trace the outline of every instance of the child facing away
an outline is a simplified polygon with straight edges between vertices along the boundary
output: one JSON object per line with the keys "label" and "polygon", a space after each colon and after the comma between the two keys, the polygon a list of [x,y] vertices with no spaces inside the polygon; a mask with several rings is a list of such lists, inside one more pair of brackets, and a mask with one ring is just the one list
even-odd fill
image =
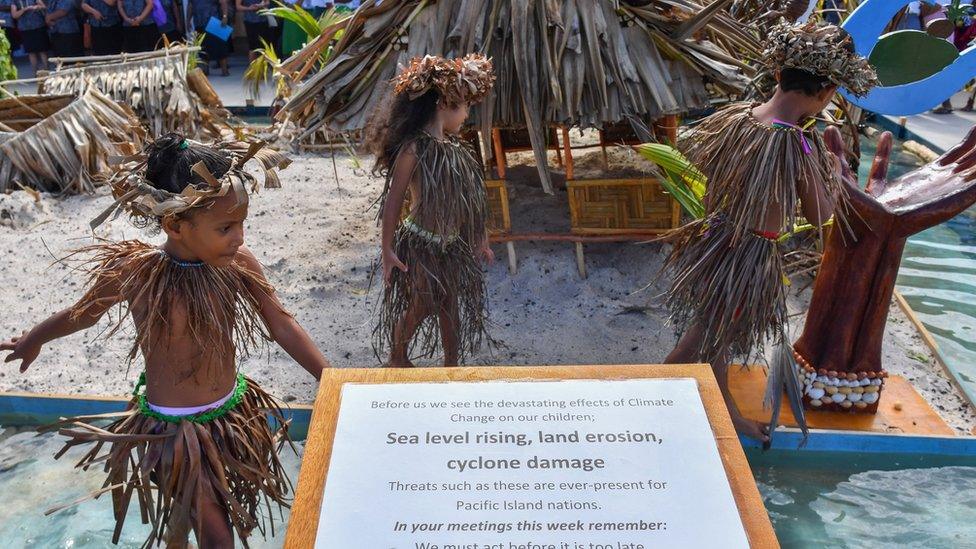
{"label": "child facing away", "polygon": [[[48,318],[24,334],[0,344],[0,350],[11,351],[4,362],[19,360],[22,373],[34,362],[45,343],[95,325],[116,304],[120,313],[110,333],[118,331],[131,314],[138,334],[128,360],[141,351],[146,365],[125,412],[62,420],[60,433],[69,438],[58,457],[71,447],[94,442],[77,467],[104,466],[117,520],[113,540],[117,544],[130,499],[136,497],[144,519],[153,527],[145,546],[166,542],[169,547],[186,547],[191,528],[201,548],[234,547],[234,532],[244,543],[255,526],[264,532],[264,519],[273,520],[270,504],[286,505],[290,485],[276,453],[287,440],[287,424],[275,399],[237,370],[236,359],[254,351],[262,339],[275,341],[317,380],[328,363],[300,326],[282,306],[254,256],[244,245],[244,224],[248,211],[248,188],[256,189],[258,180],[242,168],[253,157],[264,165],[266,186],[278,186],[274,168],[287,166],[287,158],[257,145],[225,144],[213,148],[193,143],[171,133],[148,145],[144,157],[128,165],[111,180],[117,203],[93,222],[93,227],[122,207],[139,226],[162,229],[167,241],[158,247],[136,240],[98,244],[78,252],[91,255],[88,291],[75,305]],[[272,431],[263,410],[269,410],[278,426]],[[91,421],[112,420],[109,426],[95,427]],[[258,513],[261,506],[267,507],[267,518]]]}
{"label": "child facing away", "polygon": [[764,403],[773,409],[772,428],[776,422],[782,391],[786,388],[794,414],[804,429],[800,387],[788,339],[787,280],[779,237],[797,225],[799,204],[806,221],[819,227],[834,214],[836,231],[848,229],[844,219],[846,194],[840,176],[845,150],[837,128],[828,128],[825,143],[808,122],[830,103],[839,85],[858,95],[864,95],[878,80],[867,61],[855,53],[849,34],[838,27],[811,22],[794,28],[783,22],[773,29],[763,59],[778,81],[774,95],[764,103],[735,103],[702,120],[684,146],[687,156],[707,177],[706,216],[679,229],[672,236],[674,247],[665,265],[674,273],[668,300],[672,321],[681,337],[665,363],[710,362],[737,431],[768,444],[770,427],[742,416],[729,390],[728,369],[731,359],[764,359],[767,338],[776,345]]}
{"label": "child facing away", "polygon": [[[389,105],[369,125],[365,146],[376,156],[374,171],[386,177],[381,203],[382,237],[382,267],[385,287],[380,315],[373,333],[373,349],[380,361],[389,349],[389,367],[412,367],[411,355],[427,357],[435,355],[439,341],[443,347],[445,366],[455,366],[467,353],[476,351],[483,341],[491,342],[486,330],[487,318],[485,278],[478,260],[493,261],[486,228],[487,207],[483,168],[457,136],[472,106],[488,95],[494,80],[491,61],[476,53],[453,60],[430,56],[414,59],[393,81],[393,95]],[[401,217],[405,203],[409,205],[409,215]]]}

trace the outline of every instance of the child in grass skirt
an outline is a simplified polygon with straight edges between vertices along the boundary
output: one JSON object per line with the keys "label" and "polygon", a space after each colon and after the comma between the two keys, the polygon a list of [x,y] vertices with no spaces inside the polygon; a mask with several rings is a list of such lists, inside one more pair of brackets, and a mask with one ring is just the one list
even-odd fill
{"label": "child in grass skirt", "polygon": [[806,220],[818,227],[834,215],[836,230],[845,230],[844,213],[845,191],[838,176],[845,150],[837,128],[828,129],[826,146],[811,122],[831,101],[839,85],[858,95],[864,95],[877,81],[872,67],[854,51],[850,36],[838,27],[811,22],[793,27],[783,23],[774,28],[763,56],[768,70],[775,75],[778,84],[774,96],[764,103],[735,103],[704,119],[683,145],[687,158],[707,176],[706,216],[677,230],[669,237],[675,245],[665,265],[674,273],[668,300],[672,321],[681,336],[677,346],[665,360],[669,363],[710,362],[738,432],[768,443],[770,427],[742,417],[728,387],[728,364],[734,358],[763,360],[766,339],[776,344],[765,402],[773,411],[772,423],[775,428],[782,391],[786,388],[794,413],[804,429],[800,389],[788,339],[787,283],[780,237],[798,224],[798,203]]}
{"label": "child in grass skirt", "polygon": [[[375,170],[387,179],[380,202],[382,223],[382,265],[385,288],[379,320],[373,334],[375,352],[380,361],[389,349],[389,366],[411,367],[410,356],[434,356],[440,343],[443,347],[445,365],[453,366],[489,339],[487,332],[487,311],[484,275],[478,260],[493,260],[486,228],[487,206],[482,167],[457,135],[472,105],[484,99],[494,82],[490,60],[476,54],[453,60],[430,56],[414,59],[395,79],[391,105],[371,122],[366,145],[376,156]],[[403,218],[404,203],[409,204],[409,214]]]}
{"label": "child in grass skirt", "polygon": [[[287,424],[276,401],[236,368],[236,358],[246,356],[265,340],[274,340],[317,379],[328,363],[295,320],[282,307],[255,257],[243,245],[243,223],[247,215],[249,191],[257,188],[257,179],[242,168],[252,157],[264,165],[266,186],[278,186],[274,168],[287,166],[287,158],[257,145],[225,144],[212,148],[189,142],[173,133],[148,146],[146,154],[128,163],[111,181],[117,202],[91,224],[95,227],[121,208],[139,225],[164,230],[167,242],[158,247],[134,240],[94,245],[75,253],[90,257],[88,292],[73,306],[54,315],[21,336],[0,344],[0,350],[12,351],[5,361],[20,360],[22,373],[34,361],[45,343],[95,325],[116,304],[120,311],[110,334],[119,330],[131,314],[138,333],[129,360],[141,352],[146,365],[125,412],[64,419],[56,425],[68,440],[59,457],[71,447],[92,444],[77,465],[81,467],[103,467],[108,474],[102,492],[110,491],[117,521],[113,541],[118,541],[130,500],[137,499],[144,521],[153,527],[144,546],[166,542],[169,547],[185,547],[192,528],[201,547],[232,547],[235,533],[244,544],[253,529],[265,530],[265,521],[274,522],[270,504],[285,506],[290,485],[276,453],[287,440]],[[266,410],[277,424],[273,430],[268,424]]]}

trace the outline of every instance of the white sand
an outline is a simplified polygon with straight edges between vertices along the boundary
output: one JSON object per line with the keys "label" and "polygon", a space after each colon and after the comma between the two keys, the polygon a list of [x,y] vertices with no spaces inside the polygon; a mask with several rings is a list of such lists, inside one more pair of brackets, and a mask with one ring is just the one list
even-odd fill
{"label": "white sand", "polygon": [[[666,311],[659,296],[668,284],[657,274],[663,257],[660,244],[588,244],[586,248],[589,279],[581,280],[577,272],[571,243],[517,243],[519,270],[513,277],[507,272],[504,246],[494,247],[498,261],[488,269],[494,335],[506,346],[471,358],[470,363],[504,365],[658,363],[674,345],[674,335],[664,324]],[[251,201],[246,238],[284,302],[336,367],[377,366],[369,343],[377,288],[367,295],[370,267],[378,251],[378,229],[368,208],[381,189],[381,181],[366,176],[349,158],[338,158],[339,190],[329,157],[302,156],[282,175],[284,189],[264,191]],[[23,191],[0,197],[0,281],[0,337],[13,336],[78,298],[82,292],[82,279],[65,265],[51,263],[72,249],[92,242],[86,223],[111,203],[104,188],[95,197],[43,198],[37,203]],[[31,369],[22,376],[11,365],[0,366],[0,391],[126,395],[141,368],[137,363],[126,373],[123,359],[132,339],[123,335],[107,341],[97,337],[105,319],[97,328],[49,344]],[[974,411],[960,398],[906,318],[893,306],[884,346],[884,363],[889,372],[906,376],[960,434],[968,434],[976,423]],[[564,193],[546,197],[537,186],[517,182],[510,187],[515,232],[568,230],[568,209]],[[269,351],[244,363],[244,370],[285,401],[312,402],[316,383],[275,345]],[[122,217],[103,226],[97,234],[107,238],[149,238]],[[515,180],[532,180],[535,169],[517,165],[509,176]],[[790,302],[794,312],[801,312],[810,290]]]}

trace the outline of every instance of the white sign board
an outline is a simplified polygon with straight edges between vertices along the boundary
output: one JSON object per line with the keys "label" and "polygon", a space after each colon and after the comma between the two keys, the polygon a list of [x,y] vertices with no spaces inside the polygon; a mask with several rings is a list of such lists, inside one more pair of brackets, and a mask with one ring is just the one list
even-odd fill
{"label": "white sign board", "polygon": [[511,382],[344,384],[316,540],[316,548],[423,549],[645,549],[651,547],[748,547],[747,540],[695,381],[691,379],[638,379]]}

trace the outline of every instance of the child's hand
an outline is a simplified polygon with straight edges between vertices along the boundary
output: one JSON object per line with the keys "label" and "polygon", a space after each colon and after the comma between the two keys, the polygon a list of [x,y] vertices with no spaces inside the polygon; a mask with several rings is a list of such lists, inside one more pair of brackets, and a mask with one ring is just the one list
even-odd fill
{"label": "child's hand", "polygon": [[390,285],[394,268],[398,268],[403,272],[407,272],[408,268],[397,256],[392,250],[385,250],[382,256],[383,275],[384,283],[388,286]]}
{"label": "child's hand", "polygon": [[26,331],[21,336],[13,338],[8,341],[0,343],[0,351],[12,351],[3,362],[8,363],[18,359],[22,361],[19,370],[22,373],[26,371],[29,366],[37,357],[41,349],[41,345],[33,341]]}
{"label": "child's hand", "polygon": [[479,249],[476,253],[477,257],[484,263],[489,265],[494,262],[495,258],[493,251],[490,246],[487,240]]}

